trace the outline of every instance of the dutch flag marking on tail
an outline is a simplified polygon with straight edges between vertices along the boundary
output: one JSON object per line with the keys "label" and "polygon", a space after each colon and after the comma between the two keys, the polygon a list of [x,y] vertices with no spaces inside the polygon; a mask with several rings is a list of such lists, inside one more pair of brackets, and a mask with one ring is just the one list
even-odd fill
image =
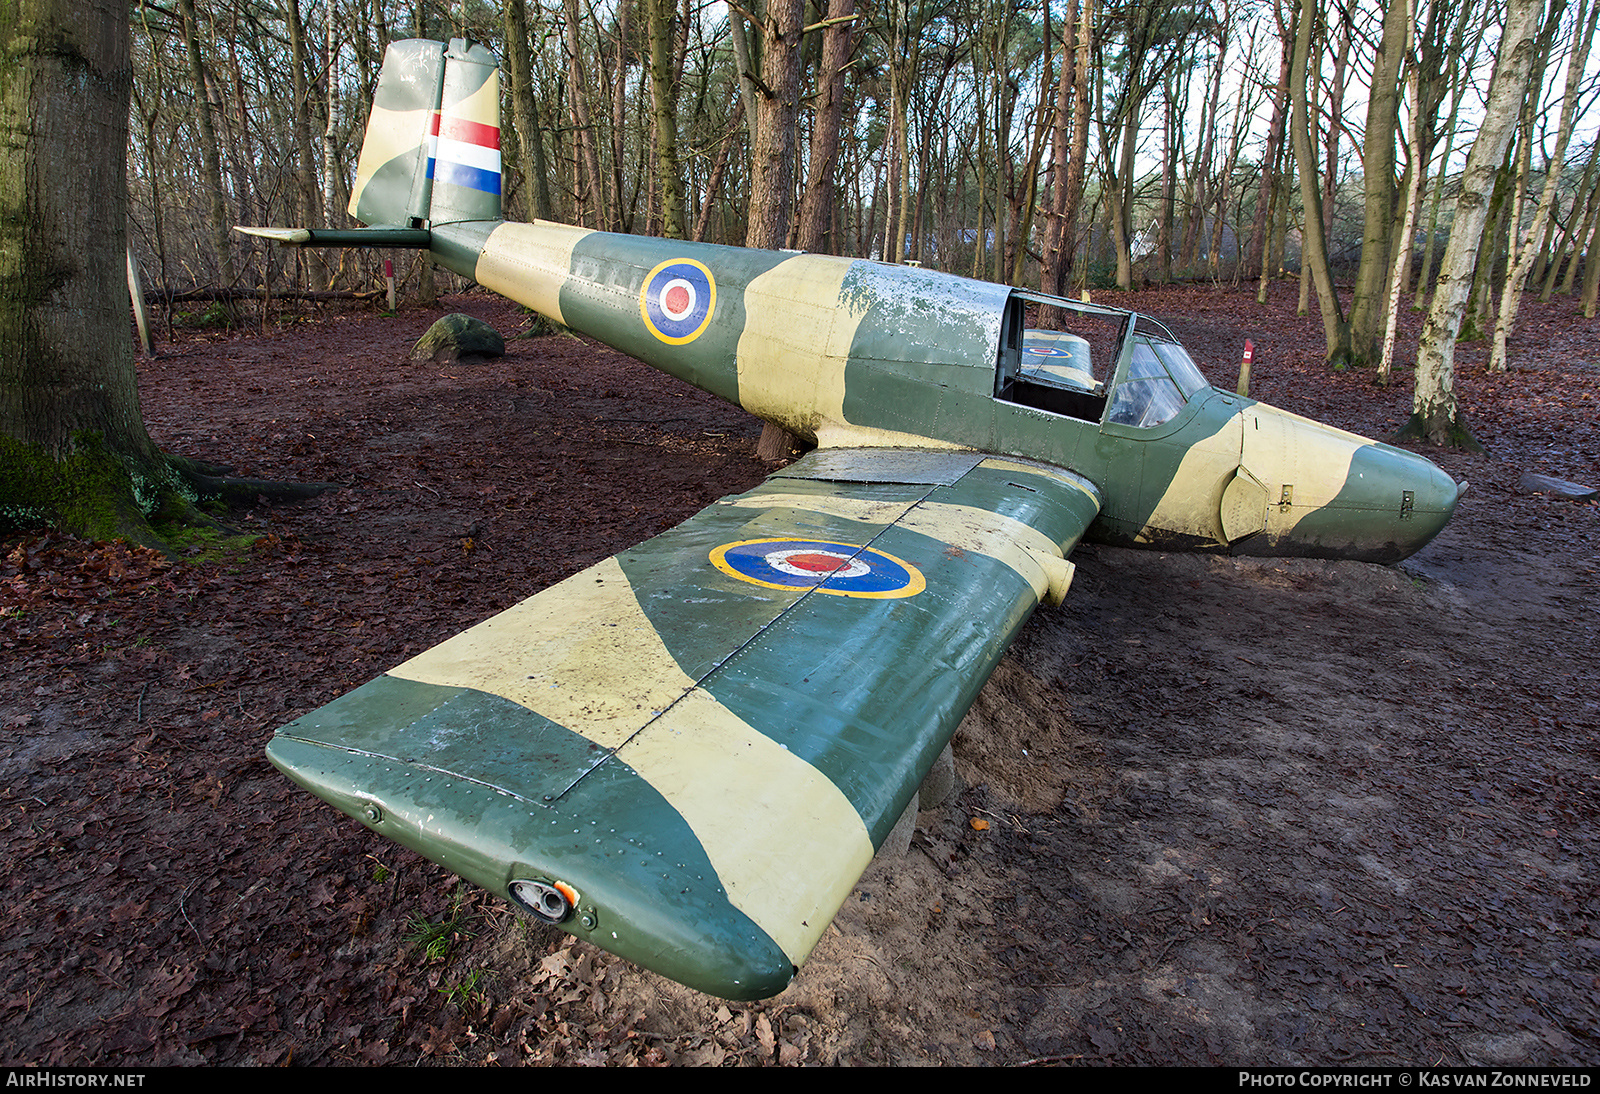
{"label": "dutch flag marking on tail", "polygon": [[430,130],[428,174],[432,179],[497,196],[501,195],[501,160],[499,128],[434,111]]}

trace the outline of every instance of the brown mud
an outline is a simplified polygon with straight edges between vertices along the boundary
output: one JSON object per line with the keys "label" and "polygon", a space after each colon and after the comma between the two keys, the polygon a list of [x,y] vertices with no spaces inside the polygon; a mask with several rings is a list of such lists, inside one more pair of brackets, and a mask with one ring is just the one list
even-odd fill
{"label": "brown mud", "polygon": [[[1473,346],[1458,360],[1469,421],[1490,454],[1431,453],[1471,490],[1440,539],[1400,567],[1083,548],[1066,605],[1037,613],[957,734],[958,796],[924,815],[909,854],[874,864],[789,991],[757,1005],[710,1000],[512,914],[504,905],[293,789],[261,756],[275,728],[478,620],[763,478],[753,420],[617,354],[562,335],[516,339],[525,316],[497,298],[473,295],[447,304],[493,321],[511,342],[507,359],[482,365],[409,363],[406,350],[440,312],[320,317],[253,336],[188,336],[140,366],[145,414],[162,446],[258,477],[347,483],[318,501],[234,516],[262,541],[242,557],[182,562],[40,534],[0,539],[0,1059],[9,1064],[667,1063],[1600,1064],[1598,507],[1518,492],[1523,471],[1600,483],[1600,338],[1566,304],[1526,305],[1511,374],[1488,378]],[[1373,436],[1405,422],[1410,384],[1373,388],[1369,374],[1322,369],[1317,320],[1296,317],[1287,287],[1265,311],[1246,295],[1191,289],[1102,298],[1170,319],[1214,382],[1231,389],[1243,338],[1256,340],[1256,396]]]}

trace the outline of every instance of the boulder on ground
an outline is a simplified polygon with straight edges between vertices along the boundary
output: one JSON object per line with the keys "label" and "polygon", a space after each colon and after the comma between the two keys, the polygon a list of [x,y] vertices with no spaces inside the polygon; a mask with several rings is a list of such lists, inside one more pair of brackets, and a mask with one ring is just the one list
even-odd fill
{"label": "boulder on ground", "polygon": [[1541,493],[1570,500],[1595,500],[1599,492],[1593,487],[1531,472],[1526,472],[1520,477],[1519,488],[1526,493]]}
{"label": "boulder on ground", "polygon": [[441,318],[416,342],[410,354],[411,359],[418,361],[430,360],[441,363],[473,358],[491,358],[505,356],[505,341],[498,331],[486,322],[461,313],[455,313]]}

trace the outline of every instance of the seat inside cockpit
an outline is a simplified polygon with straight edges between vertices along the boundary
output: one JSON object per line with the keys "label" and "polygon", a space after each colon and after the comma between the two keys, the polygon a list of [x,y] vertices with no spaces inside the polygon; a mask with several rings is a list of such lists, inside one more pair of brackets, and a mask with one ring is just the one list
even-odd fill
{"label": "seat inside cockpit", "polygon": [[1106,409],[1106,382],[1115,372],[1124,313],[1083,305],[1062,299],[1018,291],[1012,295],[1004,315],[996,391],[999,400],[1098,424]]}

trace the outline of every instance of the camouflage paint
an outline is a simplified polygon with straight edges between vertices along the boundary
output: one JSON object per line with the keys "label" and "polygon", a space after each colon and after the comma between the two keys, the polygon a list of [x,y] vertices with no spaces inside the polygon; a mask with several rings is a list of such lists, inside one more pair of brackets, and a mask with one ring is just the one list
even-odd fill
{"label": "camouflage paint", "polygon": [[[1086,340],[1022,329],[1021,306],[1039,295],[930,271],[840,258],[741,249],[502,221],[495,181],[498,85],[486,50],[462,42],[394,44],[380,82],[351,208],[365,222],[425,233],[435,262],[818,443],[820,449],[747,493],[717,502],[678,527],[539,593],[278,731],[267,755],[292,778],[364,824],[514,901],[524,881],[572,894],[563,929],[695,988],[734,999],[770,996],[788,983],[886,836],[1034,605],[1066,595],[1078,540],[1385,560],[1414,552],[1449,519],[1459,488],[1426,460],[1216,389],[1193,390],[1167,422],[1144,428],[1072,416],[1094,406]],[[1058,413],[1008,401],[1013,368],[1086,394]],[[447,151],[465,171],[427,172],[430,136],[449,132],[465,143]],[[1103,367],[1108,409],[1130,369],[1132,338]],[[1085,308],[1136,333],[1142,320],[1110,308]],[[272,238],[314,245],[328,233],[278,232]]]}
{"label": "camouflage paint", "polygon": [[423,223],[428,217],[432,190],[427,161],[427,139],[442,94],[445,46],[439,42],[408,40],[390,44],[374,97],[348,208],[349,214],[366,225],[403,226]]}
{"label": "camouflage paint", "polygon": [[429,171],[433,184],[428,216],[432,225],[500,219],[501,209],[501,169],[499,115],[500,90],[497,61],[483,46],[456,40],[448,49],[439,109],[431,121],[429,141]]}
{"label": "camouflage paint", "polygon": [[[1084,421],[999,400],[993,395],[1002,315],[1011,304],[1008,289],[938,273],[823,256],[792,255],[622,236],[542,224],[435,230],[434,253],[487,286],[826,447],[853,445],[971,449],[1035,459],[1074,470],[1096,484],[1107,503],[1089,538],[1115,544],[1392,561],[1425,544],[1453,511],[1457,486],[1423,458],[1213,388],[1193,394],[1173,420],[1148,428]],[[678,345],[662,337],[639,311],[646,278],[655,267],[676,259],[702,264],[715,280],[715,306],[692,343]],[[1224,526],[1225,495],[1231,505],[1230,525]],[[898,344],[907,359],[890,358]]]}
{"label": "camouflage paint", "polygon": [[[518,877],[562,882],[580,894],[578,912],[562,928],[701,990],[730,998],[754,998],[782,990],[910,800],[971,702],[1097,511],[1092,487],[1058,470],[973,456],[929,476],[860,451],[847,467],[802,461],[753,492],[720,501],[666,534],[584,571],[393,669],[383,677],[280,730],[267,754],[296,781],[381,833],[499,893]],[[916,568],[926,585],[906,598],[874,599],[760,586],[719,571],[711,557],[723,544],[780,536],[824,540],[885,553]]]}
{"label": "camouflage paint", "polygon": [[[389,45],[374,98],[347,212],[367,225],[396,226],[498,220],[500,215],[499,107],[498,67],[494,56],[482,46],[456,40],[449,45],[425,40],[406,40]],[[460,154],[447,153],[436,163],[439,146],[461,145]]]}

